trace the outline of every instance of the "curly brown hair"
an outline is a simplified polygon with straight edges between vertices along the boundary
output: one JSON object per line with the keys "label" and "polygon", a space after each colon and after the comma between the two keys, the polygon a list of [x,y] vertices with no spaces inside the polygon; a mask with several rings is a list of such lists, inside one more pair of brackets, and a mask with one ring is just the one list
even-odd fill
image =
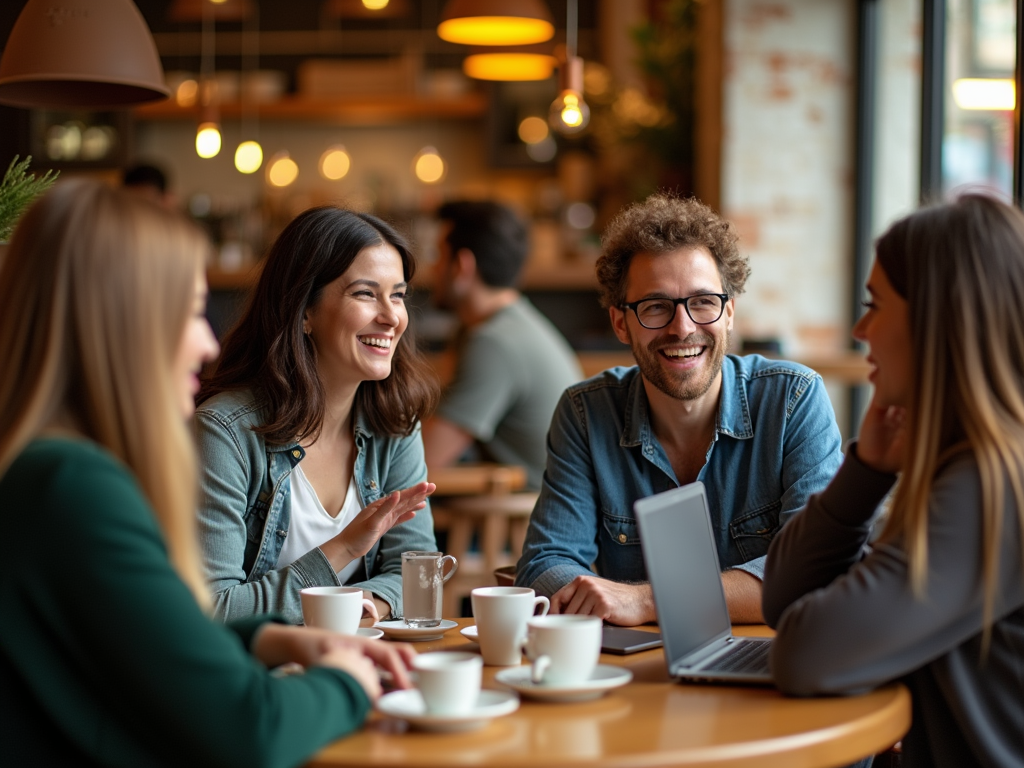
{"label": "curly brown hair", "polygon": [[651,196],[641,203],[634,203],[619,213],[610,223],[604,232],[602,253],[597,262],[597,275],[602,308],[619,307],[626,301],[626,277],[633,257],[639,253],[658,254],[672,252],[684,247],[702,246],[707,249],[715,260],[726,293],[731,297],[742,293],[750,270],[748,258],[740,254],[737,244],[738,238],[731,224],[695,198],[686,198],[662,191]]}

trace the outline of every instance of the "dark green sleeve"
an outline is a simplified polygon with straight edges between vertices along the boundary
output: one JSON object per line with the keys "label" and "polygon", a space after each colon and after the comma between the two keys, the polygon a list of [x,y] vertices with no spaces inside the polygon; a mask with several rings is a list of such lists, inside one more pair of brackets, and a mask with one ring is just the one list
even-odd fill
{"label": "dark green sleeve", "polygon": [[10,603],[24,608],[16,633],[3,631],[5,649],[59,729],[96,761],[108,765],[151,765],[286,766],[299,764],[321,746],[361,725],[370,705],[362,689],[347,673],[319,667],[299,676],[275,678],[246,652],[245,645],[256,627],[248,623],[238,634],[207,619],[169,564],[163,540],[151,511],[132,478],[107,455],[80,450],[46,475],[12,483],[0,509],[0,520],[16,520],[19,568],[1,573],[5,585],[16,592]]}

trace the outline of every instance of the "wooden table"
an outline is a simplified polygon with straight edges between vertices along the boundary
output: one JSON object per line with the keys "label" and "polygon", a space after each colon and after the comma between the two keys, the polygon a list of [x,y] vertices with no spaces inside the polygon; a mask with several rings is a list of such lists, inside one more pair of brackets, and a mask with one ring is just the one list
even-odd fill
{"label": "wooden table", "polygon": [[[323,749],[309,765],[314,767],[397,766],[404,768],[446,768],[471,765],[529,768],[566,765],[611,768],[674,766],[809,768],[847,765],[890,746],[904,735],[911,723],[910,695],[903,685],[893,684],[867,694],[853,697],[802,699],[788,698],[771,688],[677,684],[669,681],[660,649],[623,657],[602,655],[601,663],[628,667],[634,674],[633,682],[595,701],[570,704],[539,703],[524,699],[517,713],[495,719],[478,731],[456,734],[428,733],[409,730],[404,722],[373,714],[364,729]],[[476,648],[453,629],[443,639],[416,645],[418,651]],[[501,688],[493,679],[500,667],[484,667],[484,688]],[[736,634],[771,634],[765,626],[735,627]],[[473,619],[462,619],[459,627],[471,624]]]}

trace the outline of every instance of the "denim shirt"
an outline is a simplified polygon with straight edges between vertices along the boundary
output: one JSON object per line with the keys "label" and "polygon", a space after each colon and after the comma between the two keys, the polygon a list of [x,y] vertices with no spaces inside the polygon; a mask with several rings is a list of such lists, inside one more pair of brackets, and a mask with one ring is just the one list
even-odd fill
{"label": "denim shirt", "polygon": [[[596,573],[613,581],[647,582],[633,507],[634,501],[680,485],[665,452],[652,431],[646,394],[638,367],[616,367],[567,389],[558,405],[548,437],[548,457],[542,488],[532,515],[515,582],[549,597],[579,575]],[[763,579],[765,556],[772,538],[795,512],[802,508],[811,494],[823,490],[842,462],[841,438],[821,376],[804,366],[754,355],[743,357],[728,355],[723,359],[721,390],[714,437],[697,478],[706,486],[722,569],[738,568]]]}
{"label": "denim shirt", "polygon": [[[302,621],[299,590],[312,586],[333,586],[341,583],[327,558],[318,547],[281,569],[275,567],[290,525],[291,470],[306,455],[300,445],[270,446],[251,428],[263,422],[263,414],[249,391],[217,394],[197,409],[194,421],[198,447],[200,484],[199,533],[216,618],[231,619],[275,611],[294,624]],[[410,437],[385,437],[372,433],[358,409],[354,415],[355,460],[353,474],[362,508],[388,494],[426,480],[427,472],[419,429]],[[393,616],[402,616],[401,552],[411,550],[437,550],[429,504],[412,519],[388,530],[362,558],[362,565],[349,585],[369,590],[389,604]]]}

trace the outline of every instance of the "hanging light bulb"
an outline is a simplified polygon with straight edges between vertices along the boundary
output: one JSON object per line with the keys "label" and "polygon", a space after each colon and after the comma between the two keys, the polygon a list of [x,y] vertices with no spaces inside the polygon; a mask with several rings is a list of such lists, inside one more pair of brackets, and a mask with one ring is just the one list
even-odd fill
{"label": "hanging light bulb", "polygon": [[422,182],[429,184],[437,183],[444,177],[446,170],[445,163],[436,149],[431,146],[425,146],[416,156],[414,160],[414,172],[417,178]]}
{"label": "hanging light bulb", "polygon": [[287,152],[281,152],[274,156],[267,169],[267,180],[272,186],[279,187],[286,187],[293,183],[297,178],[299,171],[297,164],[290,156]]}
{"label": "hanging light bulb", "polygon": [[337,145],[329,148],[324,152],[320,159],[319,168],[320,174],[326,179],[334,181],[344,178],[349,172],[351,165],[351,159],[345,147],[341,145]]}
{"label": "hanging light bulb", "polygon": [[244,174],[251,174],[257,171],[261,167],[263,160],[263,153],[261,145],[256,140],[249,140],[240,143],[236,149],[234,157],[235,168],[240,172]]}
{"label": "hanging light bulb", "polygon": [[204,122],[198,126],[195,143],[197,153],[199,157],[206,159],[213,158],[220,152],[222,140],[219,125],[215,122]]}
{"label": "hanging light bulb", "polygon": [[389,4],[389,0],[362,0],[362,5],[369,10],[381,10],[386,8]]}
{"label": "hanging light bulb", "polygon": [[590,109],[583,98],[583,59],[574,56],[568,59],[563,67],[562,90],[551,106],[549,112],[549,123],[553,129],[564,135],[570,136],[580,133],[587,127],[590,117]]}

